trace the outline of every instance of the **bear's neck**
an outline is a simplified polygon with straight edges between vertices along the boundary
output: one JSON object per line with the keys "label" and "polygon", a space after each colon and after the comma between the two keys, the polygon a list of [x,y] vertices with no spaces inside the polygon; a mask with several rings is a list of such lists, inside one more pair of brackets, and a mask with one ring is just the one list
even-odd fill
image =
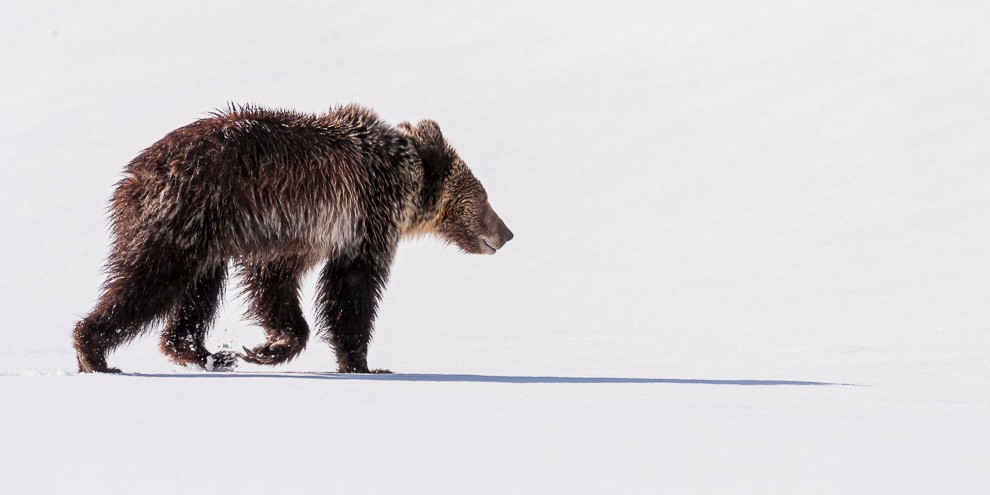
{"label": "bear's neck", "polygon": [[439,222],[442,213],[443,191],[447,177],[433,177],[423,166],[421,160],[416,160],[417,167],[420,167],[415,175],[417,182],[414,187],[417,192],[412,199],[412,206],[405,235],[412,236],[424,235],[432,232]]}

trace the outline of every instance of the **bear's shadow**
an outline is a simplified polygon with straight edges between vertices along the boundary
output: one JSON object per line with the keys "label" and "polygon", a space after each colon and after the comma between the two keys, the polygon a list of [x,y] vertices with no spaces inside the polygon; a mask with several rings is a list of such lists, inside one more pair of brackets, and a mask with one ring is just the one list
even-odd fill
{"label": "bear's shadow", "polygon": [[135,377],[158,378],[228,379],[253,378],[383,381],[408,382],[439,382],[498,383],[523,384],[676,384],[754,386],[859,386],[855,384],[794,380],[737,379],[654,378],[620,377],[525,376],[482,375],[478,374],[357,374],[314,372],[280,372],[276,373],[256,372],[233,372],[207,373],[124,373],[123,376]]}

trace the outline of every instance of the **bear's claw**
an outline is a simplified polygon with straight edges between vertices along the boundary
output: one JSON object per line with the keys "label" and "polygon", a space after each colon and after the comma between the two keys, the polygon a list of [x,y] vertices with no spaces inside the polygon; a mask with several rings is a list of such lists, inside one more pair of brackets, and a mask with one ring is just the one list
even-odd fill
{"label": "bear's claw", "polygon": [[250,363],[262,365],[275,365],[283,363],[295,357],[302,349],[298,346],[287,345],[283,343],[265,343],[250,349],[243,347],[244,353],[237,353],[241,359]]}

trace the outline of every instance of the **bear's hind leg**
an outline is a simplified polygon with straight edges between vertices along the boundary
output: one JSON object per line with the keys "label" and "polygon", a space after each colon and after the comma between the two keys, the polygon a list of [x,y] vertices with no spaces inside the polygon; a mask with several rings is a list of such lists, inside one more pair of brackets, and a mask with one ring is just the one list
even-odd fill
{"label": "bear's hind leg", "polygon": [[169,318],[161,334],[160,347],[162,351],[173,363],[186,365],[194,364],[210,371],[230,370],[236,363],[236,358],[232,353],[226,352],[211,353],[206,349],[204,340],[215,318],[222,296],[227,273],[226,263],[206,270],[189,286]]}
{"label": "bear's hind leg", "polygon": [[255,364],[276,365],[289,361],[295,357],[304,349],[309,337],[309,327],[303,316],[299,301],[299,279],[305,268],[304,260],[294,257],[288,257],[261,264],[241,263],[240,269],[246,294],[249,300],[249,308],[248,315],[264,328],[268,341],[251,349],[245,348],[241,359]]}
{"label": "bear's hind leg", "polygon": [[155,320],[163,317],[174,307],[179,295],[176,282],[181,279],[178,273],[170,273],[171,277],[155,277],[150,274],[162,272],[135,267],[119,269],[112,273],[94,310],[77,324],[73,332],[74,342],[80,372],[120,373],[119,369],[108,367],[106,359],[111,351],[137,336]]}

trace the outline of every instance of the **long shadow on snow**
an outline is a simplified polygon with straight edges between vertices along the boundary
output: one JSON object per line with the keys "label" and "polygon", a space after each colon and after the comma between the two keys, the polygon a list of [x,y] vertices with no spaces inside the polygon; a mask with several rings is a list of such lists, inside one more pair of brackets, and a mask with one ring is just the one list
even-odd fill
{"label": "long shadow on snow", "polygon": [[383,381],[416,382],[461,382],[486,383],[549,384],[684,384],[707,385],[764,386],[854,386],[854,384],[789,380],[729,379],[633,378],[605,377],[514,376],[483,375],[467,374],[358,374],[293,372],[271,373],[219,372],[217,373],[190,373],[160,374],[127,373],[123,376],[162,378],[214,378],[223,379],[256,378]]}

